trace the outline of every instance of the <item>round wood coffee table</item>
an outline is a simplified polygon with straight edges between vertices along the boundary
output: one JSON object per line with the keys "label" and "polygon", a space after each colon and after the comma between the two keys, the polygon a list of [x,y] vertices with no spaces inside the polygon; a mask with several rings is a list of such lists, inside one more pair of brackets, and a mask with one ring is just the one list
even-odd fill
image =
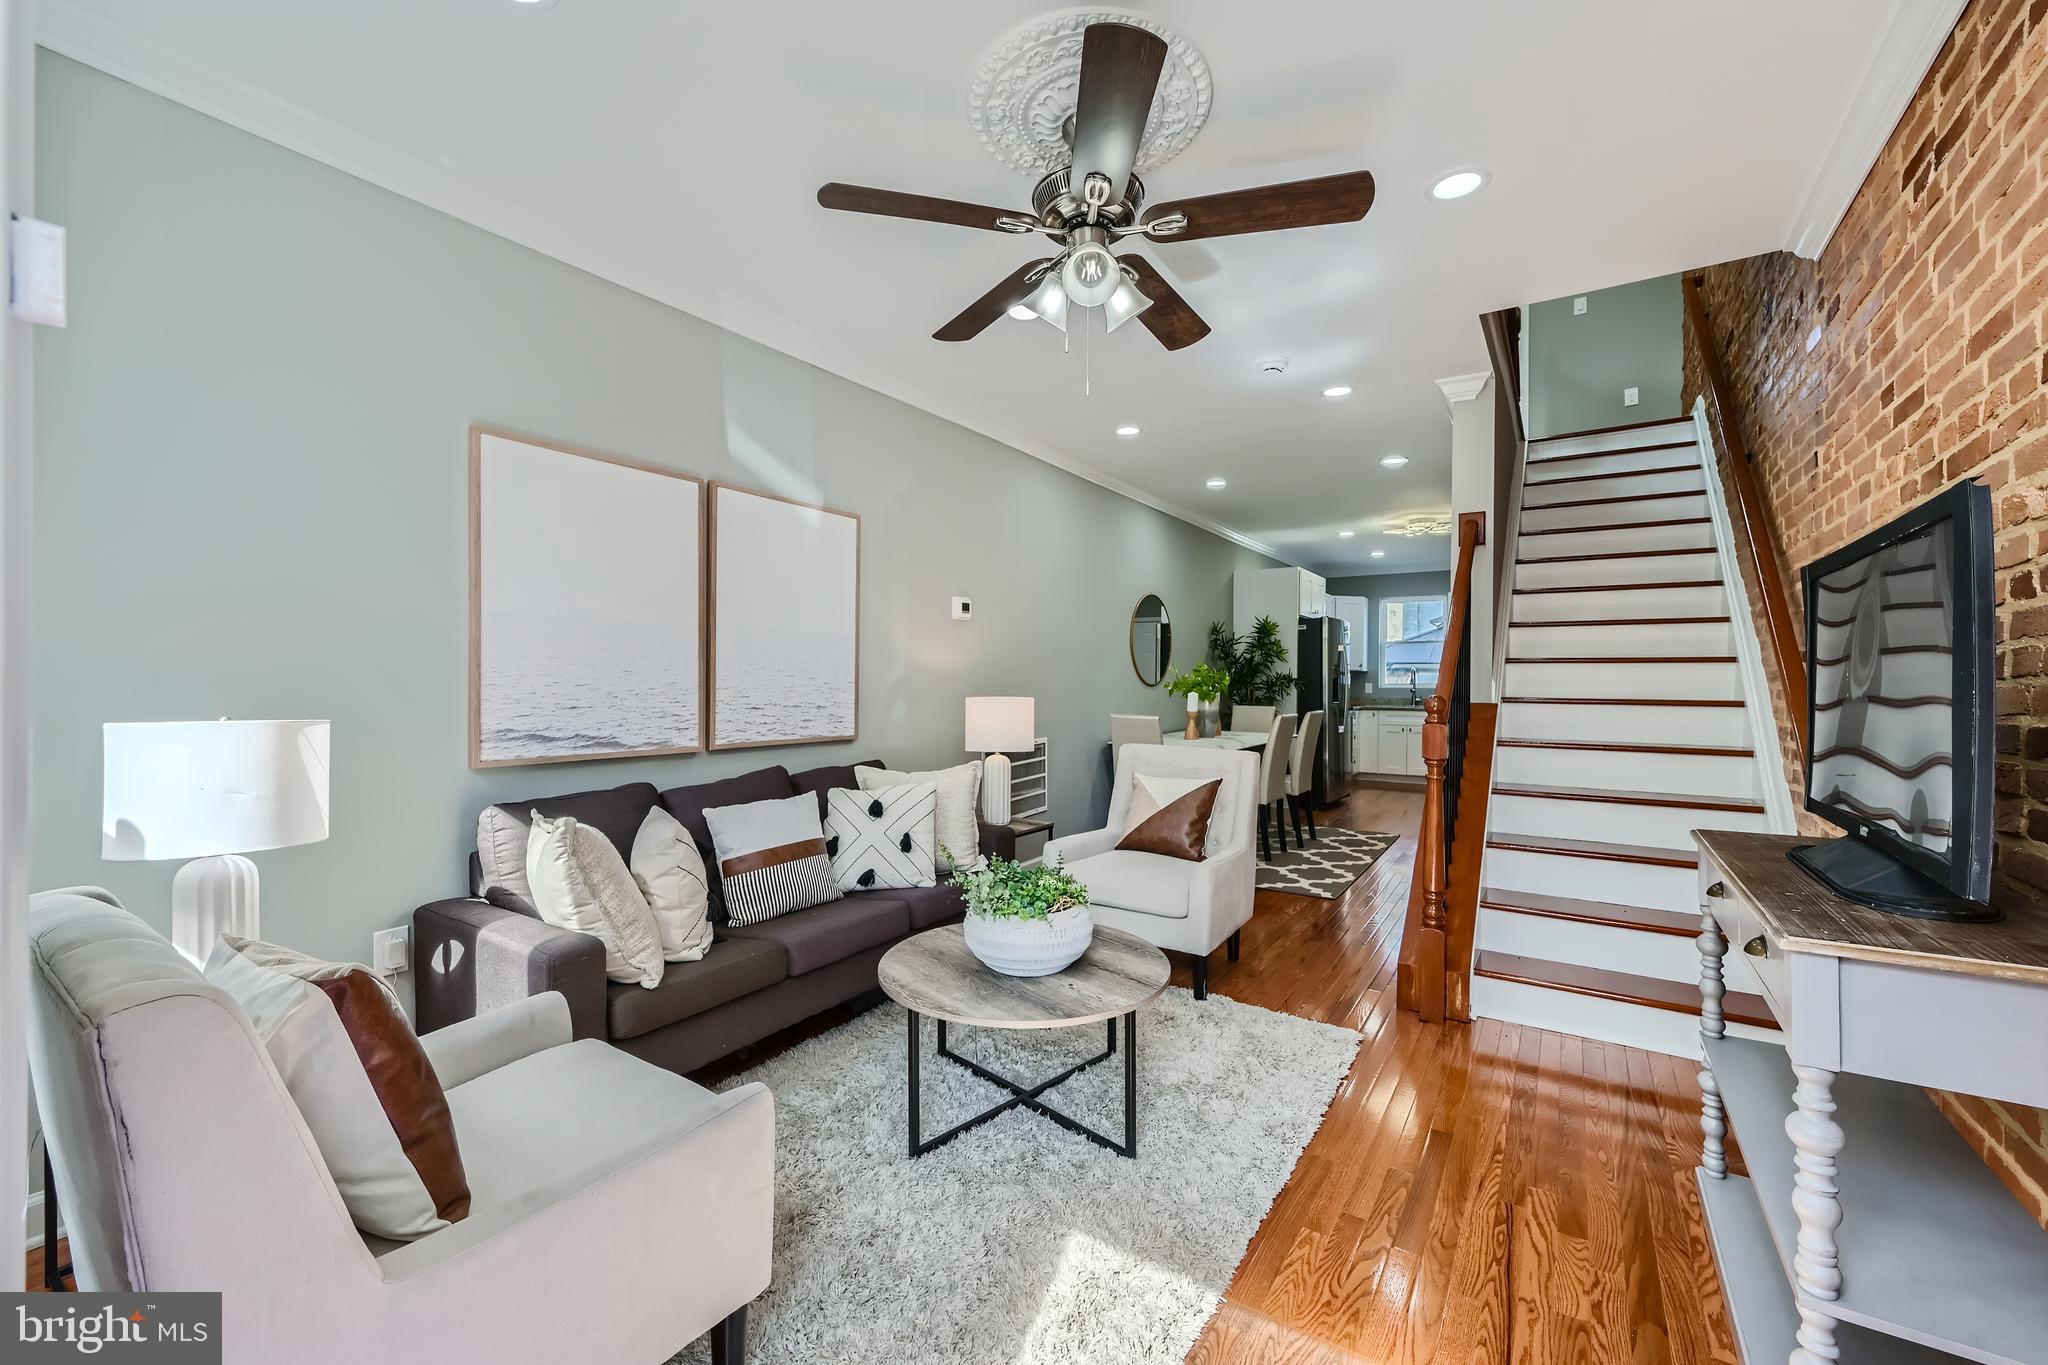
{"label": "round wood coffee table", "polygon": [[[879,985],[908,1012],[908,1152],[913,1159],[1015,1108],[1024,1108],[1125,1157],[1136,1157],[1136,1009],[1162,994],[1171,972],[1165,954],[1142,939],[1119,930],[1097,927],[1087,953],[1063,971],[1042,977],[1010,977],[986,968],[967,946],[958,924],[928,930],[896,944],[879,963]],[[1037,1084],[1026,1087],[950,1050],[947,1032],[949,1023],[995,1029],[1041,1029],[1075,1027],[1107,1021],[1107,1050]],[[937,1021],[937,1053],[1009,1093],[1012,1097],[926,1141],[921,1135],[919,1022],[924,1015]],[[1118,1143],[1041,1101],[1038,1096],[1117,1053],[1119,1017],[1123,1022],[1125,1138]]]}

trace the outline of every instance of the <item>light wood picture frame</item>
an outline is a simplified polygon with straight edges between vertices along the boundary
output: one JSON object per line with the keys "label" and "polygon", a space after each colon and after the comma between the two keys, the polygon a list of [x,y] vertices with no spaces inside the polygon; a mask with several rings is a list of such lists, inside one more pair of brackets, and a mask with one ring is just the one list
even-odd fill
{"label": "light wood picture frame", "polygon": [[696,475],[482,424],[470,427],[470,762],[476,768],[697,753],[704,747],[707,562],[705,483]]}
{"label": "light wood picture frame", "polygon": [[856,514],[721,482],[712,482],[709,494],[710,582],[707,730],[709,747],[718,750],[808,743],[849,742],[858,737],[860,637],[860,517]]}

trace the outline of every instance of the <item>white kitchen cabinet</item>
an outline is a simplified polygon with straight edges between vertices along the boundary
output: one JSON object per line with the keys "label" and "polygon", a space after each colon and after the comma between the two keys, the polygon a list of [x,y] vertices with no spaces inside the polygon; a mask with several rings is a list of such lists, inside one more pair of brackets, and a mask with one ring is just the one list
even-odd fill
{"label": "white kitchen cabinet", "polygon": [[1305,617],[1322,617],[1329,614],[1329,599],[1325,578],[1303,571],[1299,571],[1298,589],[1299,599],[1299,615]]}
{"label": "white kitchen cabinet", "polygon": [[1425,715],[1418,710],[1391,709],[1378,712],[1378,738],[1376,771],[1385,774],[1424,776],[1426,769],[1422,759],[1422,731]]}
{"label": "white kitchen cabinet", "polygon": [[1379,772],[1378,737],[1378,711],[1353,709],[1350,713],[1349,732],[1351,749],[1350,766],[1353,775]]}
{"label": "white kitchen cabinet", "polygon": [[1349,666],[1356,671],[1368,671],[1370,661],[1370,598],[1330,594],[1327,598],[1329,615],[1342,619],[1349,625],[1350,641]]}
{"label": "white kitchen cabinet", "polygon": [[1404,772],[1413,776],[1425,776],[1427,771],[1423,757],[1422,738],[1423,724],[1418,720],[1407,728]]}

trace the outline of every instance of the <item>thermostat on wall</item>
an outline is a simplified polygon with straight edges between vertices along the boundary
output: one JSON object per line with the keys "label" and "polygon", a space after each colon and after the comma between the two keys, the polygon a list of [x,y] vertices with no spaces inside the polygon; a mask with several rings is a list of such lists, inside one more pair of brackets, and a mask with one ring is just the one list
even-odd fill
{"label": "thermostat on wall", "polygon": [[951,619],[963,621],[971,619],[973,607],[970,598],[962,596],[953,596],[951,600]]}

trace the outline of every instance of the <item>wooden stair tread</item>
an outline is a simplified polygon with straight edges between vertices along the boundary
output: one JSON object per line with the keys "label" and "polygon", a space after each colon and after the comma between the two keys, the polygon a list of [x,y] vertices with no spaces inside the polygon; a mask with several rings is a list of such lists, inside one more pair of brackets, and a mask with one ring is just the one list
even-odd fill
{"label": "wooden stair tread", "polygon": [[1513,589],[1514,595],[1530,595],[1560,593],[1623,592],[1646,590],[1692,589],[1722,586],[1722,579],[1668,580],[1621,584],[1566,585]]}
{"label": "wooden stair tread", "polygon": [[[1527,467],[1535,467],[1562,464],[1593,458],[1689,448],[1697,444],[1694,440],[1651,443],[1620,447],[1607,450],[1577,453],[1570,455],[1537,457],[1532,455],[1525,463]],[[1552,438],[1560,440],[1569,438]]]}
{"label": "wooden stair tread", "polygon": [[1543,917],[1686,937],[1696,937],[1701,931],[1700,916],[1664,910],[1515,890],[1481,887],[1480,904],[1488,908]]}
{"label": "wooden stair tread", "polygon": [[1681,490],[1562,501],[1531,506],[1525,503],[1522,509],[1523,513],[1569,508],[1598,506],[1673,499],[1678,498],[1705,498],[1704,488],[1696,490]]}
{"label": "wooden stair tread", "polygon": [[[1701,1010],[1697,984],[1484,950],[1475,954],[1473,973],[1479,976],[1698,1016]],[[1727,1021],[1763,1028],[1777,1028],[1777,1023],[1761,996],[1741,992],[1726,992],[1721,1008]]]}
{"label": "wooden stair tread", "polygon": [[1607,741],[1518,738],[1503,738],[1496,741],[1499,747],[1558,749],[1610,752],[1664,754],[1683,756],[1754,758],[1754,749],[1749,747]]}
{"label": "wooden stair tread", "polygon": [[[1617,478],[1643,477],[1694,472],[1703,472],[1697,464],[1681,464],[1681,465],[1632,470],[1605,471],[1600,473],[1570,476],[1562,478],[1525,482],[1524,489],[1542,488]],[[1557,463],[1567,462],[1564,458],[1558,458]]]}
{"label": "wooden stair tread", "polygon": [[1592,562],[1607,560],[1620,560],[1650,557],[1713,555],[1718,553],[1714,547],[1694,548],[1681,547],[1675,548],[1607,552],[1575,555],[1550,556],[1530,558],[1517,558],[1516,564],[1538,564]]}
{"label": "wooden stair tread", "polygon": [[1509,664],[1565,664],[1588,663],[1633,665],[1668,663],[1691,664],[1713,664],[1734,663],[1738,660],[1734,655],[1718,656],[1697,655],[1693,656],[1510,656],[1504,661]]}
{"label": "wooden stair tread", "polygon": [[1698,867],[1697,851],[1537,835],[1496,832],[1489,836],[1488,847],[1504,850],[1575,857],[1601,861],[1614,861],[1691,869]]}
{"label": "wooden stair tread", "polygon": [[1580,698],[1521,696],[1504,696],[1500,704],[1547,705],[1650,706],[1740,708],[1745,704],[1741,699],[1646,698]]}
{"label": "wooden stair tread", "polygon": [[1693,624],[1727,624],[1733,620],[1730,615],[1711,615],[1705,616],[1602,618],[1525,621],[1509,621],[1512,629],[1569,627],[1574,626],[1598,627]]}
{"label": "wooden stair tread", "polygon": [[1495,783],[1494,793],[1522,797],[1568,800],[1758,814],[1765,812],[1762,802],[1745,798],[1524,783]]}
{"label": "wooden stair tread", "polygon": [[1710,524],[1712,518],[1705,516],[1635,522],[1544,528],[1519,528],[1517,534],[1521,536],[1571,534],[1581,534],[1589,532],[1663,528],[1668,527]]}

